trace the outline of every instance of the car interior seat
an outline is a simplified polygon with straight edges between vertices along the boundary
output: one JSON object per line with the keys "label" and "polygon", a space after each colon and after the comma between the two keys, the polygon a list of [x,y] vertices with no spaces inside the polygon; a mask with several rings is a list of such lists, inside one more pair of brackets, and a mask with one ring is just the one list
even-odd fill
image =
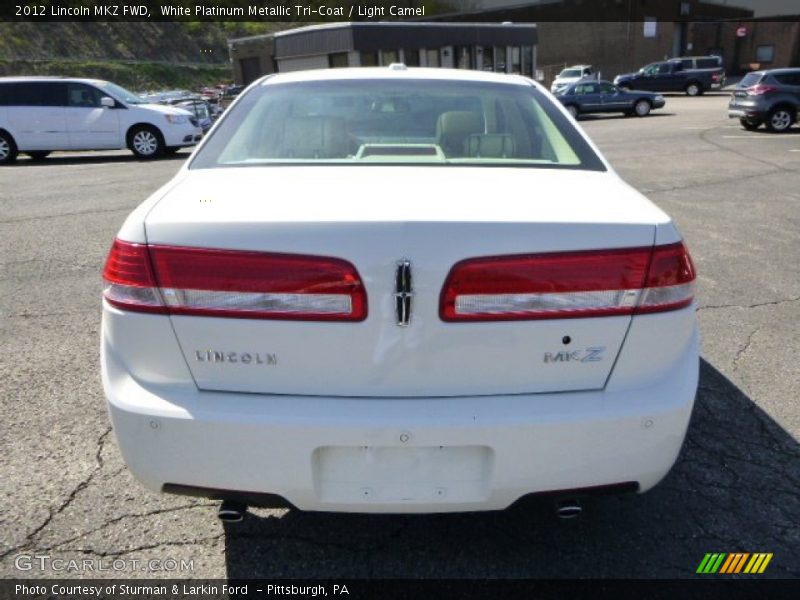
{"label": "car interior seat", "polygon": [[284,157],[299,158],[344,158],[348,156],[349,144],[344,120],[339,118],[316,116],[308,117],[287,117],[284,123],[280,155]]}
{"label": "car interior seat", "polygon": [[467,137],[465,141],[465,153],[467,157],[504,158],[509,158],[515,156],[515,141],[513,135],[506,133],[495,133],[491,134],[472,134]]}
{"label": "car interior seat", "polygon": [[485,125],[482,113],[470,111],[449,111],[441,114],[437,120],[436,129],[436,138],[439,146],[447,157],[463,157],[466,153],[466,140],[471,135],[484,133]]}

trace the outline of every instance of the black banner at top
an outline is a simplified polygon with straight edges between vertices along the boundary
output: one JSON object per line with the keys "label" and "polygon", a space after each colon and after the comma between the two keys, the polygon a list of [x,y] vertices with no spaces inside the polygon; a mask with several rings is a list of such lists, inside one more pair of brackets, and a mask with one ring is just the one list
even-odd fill
{"label": "black banner at top", "polygon": [[754,17],[754,9],[746,7],[747,0],[734,6],[715,0],[661,0],[654,2],[607,0],[577,1],[573,0],[402,0],[5,0],[0,5],[0,21],[53,22],[178,21],[209,22],[244,21],[255,22],[307,22],[429,20],[484,22],[611,21],[619,22],[721,20],[748,19]]}

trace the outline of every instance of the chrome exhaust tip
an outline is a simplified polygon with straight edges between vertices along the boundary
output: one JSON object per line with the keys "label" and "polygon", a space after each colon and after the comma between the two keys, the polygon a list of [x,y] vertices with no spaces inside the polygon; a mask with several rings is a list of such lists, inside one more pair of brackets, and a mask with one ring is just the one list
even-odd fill
{"label": "chrome exhaust tip", "polygon": [[567,499],[562,499],[556,502],[556,514],[561,519],[574,519],[581,515],[583,509],[579,500],[574,498]]}
{"label": "chrome exhaust tip", "polygon": [[237,523],[242,521],[247,511],[247,505],[234,501],[224,500],[218,510],[218,519],[224,523]]}

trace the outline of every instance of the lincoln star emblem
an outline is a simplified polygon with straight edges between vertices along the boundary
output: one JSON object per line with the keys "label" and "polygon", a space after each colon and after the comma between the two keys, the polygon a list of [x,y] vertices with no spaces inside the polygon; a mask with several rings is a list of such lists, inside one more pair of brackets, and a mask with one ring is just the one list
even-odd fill
{"label": "lincoln star emblem", "polygon": [[412,286],[411,263],[408,259],[403,259],[397,263],[395,279],[395,290],[396,322],[398,326],[405,327],[410,324],[412,299],[413,295]]}

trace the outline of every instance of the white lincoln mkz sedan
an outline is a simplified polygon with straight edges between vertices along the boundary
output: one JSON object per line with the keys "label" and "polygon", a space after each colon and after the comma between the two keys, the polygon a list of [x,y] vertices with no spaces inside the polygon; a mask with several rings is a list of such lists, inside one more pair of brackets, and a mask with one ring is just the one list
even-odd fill
{"label": "white lincoln mkz sedan", "polygon": [[119,446],[129,468],[149,489],[226,499],[235,518],[245,505],[289,505],[303,510],[365,512],[443,512],[503,509],[527,494],[549,493],[566,498],[597,492],[648,491],[674,464],[689,424],[698,380],[698,339],[694,299],[695,268],[671,218],[620,179],[564,109],[536,83],[518,76],[394,65],[388,68],[311,71],[268,76],[250,85],[177,175],[129,215],[114,241],[105,266],[102,341],[102,380]]}

